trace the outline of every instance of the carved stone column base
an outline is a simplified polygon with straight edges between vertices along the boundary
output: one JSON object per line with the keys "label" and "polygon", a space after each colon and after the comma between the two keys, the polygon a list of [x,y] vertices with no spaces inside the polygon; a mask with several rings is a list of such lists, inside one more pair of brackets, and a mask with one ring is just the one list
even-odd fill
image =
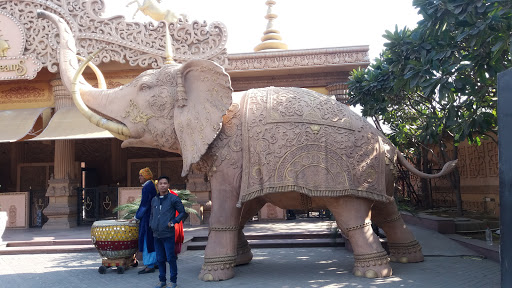
{"label": "carved stone column base", "polygon": [[48,222],[43,227],[43,229],[68,229],[77,225],[77,198],[76,189],[78,186],[78,181],[69,179],[51,179],[48,181],[49,187],[46,194],[49,198],[49,205],[42,211],[48,218]]}
{"label": "carved stone column base", "polygon": [[43,225],[42,229],[67,229],[72,228],[77,226],[77,215],[75,214],[76,215],[71,215],[63,217],[52,217],[48,216],[48,221]]}

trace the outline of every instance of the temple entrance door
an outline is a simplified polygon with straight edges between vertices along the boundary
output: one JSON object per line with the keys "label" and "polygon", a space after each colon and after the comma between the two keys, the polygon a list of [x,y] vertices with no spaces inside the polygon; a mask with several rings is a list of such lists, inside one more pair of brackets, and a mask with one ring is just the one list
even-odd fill
{"label": "temple entrance door", "polygon": [[112,187],[104,185],[99,185],[99,177],[95,168],[86,168],[82,166],[82,183],[77,192],[78,206],[79,215],[78,220],[78,224],[91,223],[98,220],[116,219],[116,213],[111,212],[118,204],[118,187]]}

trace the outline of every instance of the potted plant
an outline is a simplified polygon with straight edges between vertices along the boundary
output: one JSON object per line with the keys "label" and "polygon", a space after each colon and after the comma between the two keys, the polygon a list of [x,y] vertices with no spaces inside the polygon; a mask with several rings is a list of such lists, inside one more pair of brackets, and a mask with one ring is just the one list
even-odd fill
{"label": "potted plant", "polygon": [[[198,202],[195,201],[195,195],[188,190],[176,190],[172,190],[177,193],[181,200],[186,212],[189,214],[199,215],[200,214],[191,207]],[[139,207],[141,199],[139,198],[133,202],[121,205],[115,208],[113,211],[114,212],[122,211],[121,219],[132,219],[136,213]]]}
{"label": "potted plant", "polygon": [[7,211],[2,211],[1,205],[0,208],[0,246],[6,245],[4,244],[3,243],[2,236],[5,230],[8,218]]}

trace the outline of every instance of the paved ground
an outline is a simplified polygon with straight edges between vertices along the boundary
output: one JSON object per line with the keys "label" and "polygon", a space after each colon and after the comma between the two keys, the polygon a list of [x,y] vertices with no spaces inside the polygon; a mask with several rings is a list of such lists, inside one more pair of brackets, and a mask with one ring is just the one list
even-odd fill
{"label": "paved ground", "polygon": [[[459,245],[445,236],[426,229],[408,225],[422,245],[426,260],[422,263],[408,264],[391,263],[393,270],[393,276],[385,279],[369,279],[354,277],[351,272],[353,263],[353,255],[344,248],[296,248],[274,249],[253,249],[254,259],[249,265],[235,267],[236,277],[226,281],[210,283],[202,282],[196,278],[202,264],[203,251],[187,251],[180,255],[178,262],[179,272],[178,281],[179,287],[281,287],[285,288],[312,287],[324,287],[328,288],[343,287],[462,287],[500,287],[500,265],[494,261],[483,259],[471,251]],[[123,275],[110,270],[103,276],[96,271],[101,264],[101,259],[96,252],[75,253],[4,255],[0,255],[0,287],[151,287],[158,282],[158,273],[138,275],[139,268],[129,269]],[[327,222],[310,223],[285,222],[266,224],[255,223],[245,227],[250,232],[263,232],[299,229],[306,227],[321,230],[329,229],[331,225]],[[34,231],[35,237],[9,229],[4,240],[11,239],[17,234],[26,238],[52,237],[42,235],[44,230]],[[188,227],[186,233],[204,233],[204,227]],[[86,229],[80,228],[84,232],[75,232],[79,236],[86,233]]]}

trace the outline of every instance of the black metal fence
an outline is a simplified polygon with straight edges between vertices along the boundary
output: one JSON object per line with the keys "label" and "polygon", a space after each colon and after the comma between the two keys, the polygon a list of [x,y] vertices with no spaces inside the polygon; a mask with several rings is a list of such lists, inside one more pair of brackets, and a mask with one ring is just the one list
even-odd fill
{"label": "black metal fence", "polygon": [[118,187],[99,186],[101,187],[85,188],[81,187],[77,188],[78,212],[77,223],[79,225],[87,223],[91,223],[98,220],[116,219],[118,215],[112,211],[118,206]]}

